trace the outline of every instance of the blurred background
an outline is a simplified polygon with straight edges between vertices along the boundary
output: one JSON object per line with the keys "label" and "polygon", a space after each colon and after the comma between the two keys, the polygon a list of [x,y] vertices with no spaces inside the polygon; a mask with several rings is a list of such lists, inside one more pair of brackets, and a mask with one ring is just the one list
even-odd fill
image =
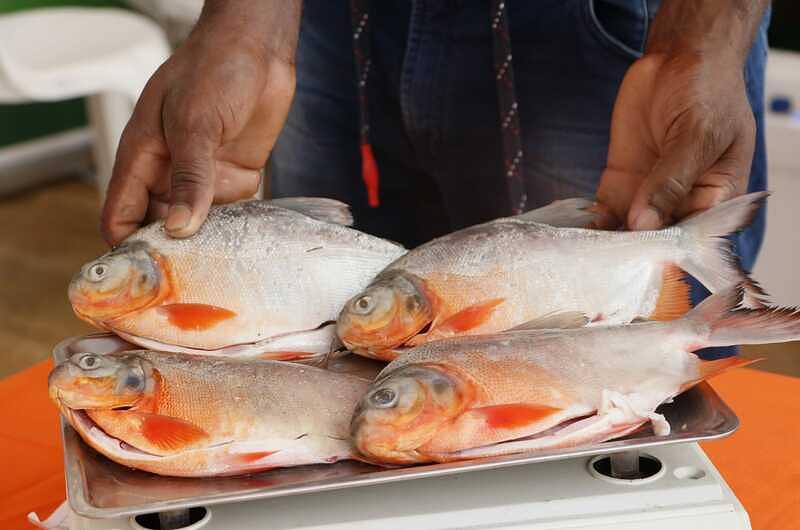
{"label": "blurred background", "polygon": [[[0,378],[47,357],[55,343],[67,337],[92,331],[90,327],[74,317],[66,297],[66,285],[80,265],[106,251],[98,229],[102,190],[109,176],[116,142],[138,93],[151,73],[187,34],[200,11],[203,0],[0,0],[0,346]],[[775,192],[769,203],[768,234],[754,274],[774,296],[775,302],[791,305],[800,304],[800,285],[794,272],[800,254],[793,201],[800,196],[800,72],[800,3],[795,0],[774,0],[770,37],[772,52],[767,75],[767,131],[771,190]],[[800,376],[800,343],[746,348],[745,355],[767,358],[754,367]],[[91,11],[49,11],[56,7],[91,7]]]}

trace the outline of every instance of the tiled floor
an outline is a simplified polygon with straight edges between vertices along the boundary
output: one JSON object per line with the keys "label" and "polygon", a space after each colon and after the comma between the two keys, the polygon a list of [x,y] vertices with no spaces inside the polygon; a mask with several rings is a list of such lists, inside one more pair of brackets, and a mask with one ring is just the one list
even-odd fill
{"label": "tiled floor", "polygon": [[[83,263],[99,255],[106,249],[98,230],[99,207],[97,195],[90,186],[76,181],[67,181],[0,200],[0,343],[3,347],[0,356],[0,378],[46,358],[55,344],[66,337],[91,331],[89,327],[73,315],[66,297],[66,288],[70,278]],[[800,343],[745,348],[744,354],[751,357],[765,357],[754,367],[800,377]]]}

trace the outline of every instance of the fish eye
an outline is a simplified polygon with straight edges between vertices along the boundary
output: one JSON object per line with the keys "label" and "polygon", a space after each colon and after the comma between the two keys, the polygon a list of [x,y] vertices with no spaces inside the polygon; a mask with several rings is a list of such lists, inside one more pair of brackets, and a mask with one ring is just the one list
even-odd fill
{"label": "fish eye", "polygon": [[394,406],[397,402],[397,393],[389,388],[382,388],[372,394],[369,399],[372,405],[379,408],[389,408]]}
{"label": "fish eye", "polygon": [[353,304],[353,308],[355,313],[362,315],[366,315],[373,311],[375,305],[373,297],[369,295],[363,295],[356,300]]}
{"label": "fish eye", "polygon": [[88,271],[88,279],[93,282],[97,282],[102,280],[105,276],[108,270],[108,266],[102,263],[98,263],[90,267]]}
{"label": "fish eye", "polygon": [[100,361],[99,357],[93,354],[86,354],[78,359],[77,364],[81,369],[86,370],[93,370],[99,367]]}

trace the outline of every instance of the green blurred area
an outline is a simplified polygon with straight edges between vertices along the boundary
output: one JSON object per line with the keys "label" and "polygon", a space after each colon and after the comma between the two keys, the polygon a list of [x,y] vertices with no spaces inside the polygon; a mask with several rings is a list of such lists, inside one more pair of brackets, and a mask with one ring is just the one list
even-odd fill
{"label": "green blurred area", "polygon": [[[86,118],[83,101],[78,99],[57,103],[14,105],[0,105],[0,146],[6,145],[86,124]],[[800,3],[796,0],[774,0],[773,5],[773,13],[770,31],[770,44],[774,47],[800,51]],[[0,0],[0,14],[29,8],[72,5],[124,7],[122,0]]]}
{"label": "green blurred area", "polygon": [[[0,105],[0,146],[7,145],[72,128],[86,124],[86,115],[82,99],[74,99],[60,102],[16,105]],[[124,2],[117,0],[0,0],[0,14],[31,8],[61,6],[124,7]]]}
{"label": "green blurred area", "polygon": [[9,12],[24,9],[42,7],[65,6],[115,6],[119,7],[123,6],[123,2],[116,0],[0,0],[0,13]]}

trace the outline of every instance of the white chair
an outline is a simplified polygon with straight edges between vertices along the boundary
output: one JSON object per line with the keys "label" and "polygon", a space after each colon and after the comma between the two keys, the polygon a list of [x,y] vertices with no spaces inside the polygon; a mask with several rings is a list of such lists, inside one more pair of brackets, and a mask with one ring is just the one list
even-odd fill
{"label": "white chair", "polygon": [[0,16],[0,103],[44,102],[86,96],[91,130],[98,189],[102,199],[108,184],[120,135],[147,80],[171,52],[163,31],[158,25],[141,15],[121,9],[89,8],[42,8]]}

